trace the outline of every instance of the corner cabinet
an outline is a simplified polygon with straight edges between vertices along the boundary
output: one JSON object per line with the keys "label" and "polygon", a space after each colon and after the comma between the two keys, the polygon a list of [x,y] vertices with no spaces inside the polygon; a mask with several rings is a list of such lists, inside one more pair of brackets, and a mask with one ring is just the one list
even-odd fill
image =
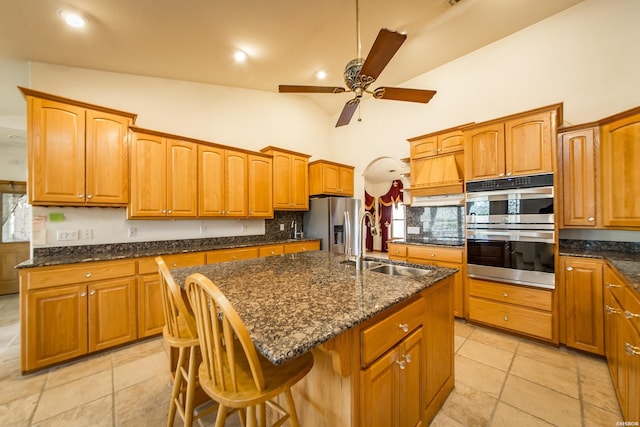
{"label": "corner cabinet", "polygon": [[310,196],[330,195],[352,197],[354,193],[354,167],[324,160],[320,160],[309,163],[309,192]]}
{"label": "corner cabinet", "polygon": [[491,179],[503,177],[554,172],[556,159],[555,152],[555,139],[557,124],[562,122],[562,103],[526,112],[492,121],[470,126],[463,130],[465,137],[465,180]]}
{"label": "corner cabinet", "polygon": [[603,294],[603,261],[595,259],[561,256],[559,260],[559,296],[560,342],[570,347],[600,355],[604,355]]}
{"label": "corner cabinet", "polygon": [[586,125],[586,127],[564,129],[558,133],[558,154],[560,197],[560,228],[597,228],[600,224],[600,219],[597,213],[599,198],[597,181],[598,177],[596,159],[598,148],[599,136],[598,127]]}
{"label": "corner cabinet", "polygon": [[309,155],[303,154],[270,146],[262,149],[261,152],[273,156],[273,210],[288,210],[303,211],[309,209]]}
{"label": "corner cabinet", "polygon": [[600,167],[601,195],[603,215],[603,226],[614,228],[640,228],[640,168],[640,148],[640,108],[631,110],[601,121],[600,133],[601,151]]}
{"label": "corner cabinet", "polygon": [[30,204],[37,205],[81,206],[126,206],[129,194],[129,164],[128,151],[129,127],[135,119],[136,115],[76,101],[20,87],[27,100],[27,124],[28,190]]}

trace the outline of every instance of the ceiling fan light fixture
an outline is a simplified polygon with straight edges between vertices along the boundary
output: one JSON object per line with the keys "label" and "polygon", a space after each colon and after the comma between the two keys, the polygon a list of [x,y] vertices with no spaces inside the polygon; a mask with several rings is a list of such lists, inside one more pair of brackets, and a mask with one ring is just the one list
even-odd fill
{"label": "ceiling fan light fixture", "polygon": [[327,75],[326,71],[322,70],[321,70],[316,73],[316,75],[317,79],[322,80],[326,79]]}

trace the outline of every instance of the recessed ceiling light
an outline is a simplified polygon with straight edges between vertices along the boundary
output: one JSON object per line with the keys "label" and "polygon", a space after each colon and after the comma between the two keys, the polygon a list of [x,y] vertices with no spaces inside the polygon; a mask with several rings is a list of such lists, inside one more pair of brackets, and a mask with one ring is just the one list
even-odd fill
{"label": "recessed ceiling light", "polygon": [[327,75],[326,71],[322,70],[321,70],[316,73],[316,77],[321,80],[323,80],[325,79]]}
{"label": "recessed ceiling light", "polygon": [[85,26],[85,21],[83,17],[76,13],[65,11],[60,11],[60,15],[65,21],[69,26],[76,28],[81,28]]}
{"label": "recessed ceiling light", "polygon": [[247,58],[247,53],[241,50],[236,50],[233,55],[236,62],[241,63],[245,62]]}

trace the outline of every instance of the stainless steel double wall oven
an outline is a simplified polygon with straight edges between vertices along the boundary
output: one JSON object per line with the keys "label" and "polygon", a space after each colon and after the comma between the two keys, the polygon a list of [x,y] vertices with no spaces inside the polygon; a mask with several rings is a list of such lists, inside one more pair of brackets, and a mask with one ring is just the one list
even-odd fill
{"label": "stainless steel double wall oven", "polygon": [[466,210],[467,270],[469,276],[473,277],[551,289],[555,288],[555,205],[553,181],[553,174],[543,174],[470,182],[466,183]]}

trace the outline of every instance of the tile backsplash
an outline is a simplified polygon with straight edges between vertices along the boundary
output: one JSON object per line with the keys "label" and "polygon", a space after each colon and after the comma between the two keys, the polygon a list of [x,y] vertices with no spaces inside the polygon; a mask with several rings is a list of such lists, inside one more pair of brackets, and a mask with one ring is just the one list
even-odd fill
{"label": "tile backsplash", "polygon": [[464,239],[464,206],[426,207],[415,207],[407,206],[405,214],[406,239]]}

